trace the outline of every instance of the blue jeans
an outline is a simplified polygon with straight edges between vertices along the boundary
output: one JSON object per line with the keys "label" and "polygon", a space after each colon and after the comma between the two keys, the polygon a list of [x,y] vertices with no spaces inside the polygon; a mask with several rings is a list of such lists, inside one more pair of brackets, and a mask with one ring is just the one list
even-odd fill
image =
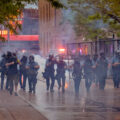
{"label": "blue jeans", "polygon": [[28,75],[29,88],[29,92],[33,92],[31,91],[35,92],[37,82],[37,78],[36,77],[38,76],[34,75]]}

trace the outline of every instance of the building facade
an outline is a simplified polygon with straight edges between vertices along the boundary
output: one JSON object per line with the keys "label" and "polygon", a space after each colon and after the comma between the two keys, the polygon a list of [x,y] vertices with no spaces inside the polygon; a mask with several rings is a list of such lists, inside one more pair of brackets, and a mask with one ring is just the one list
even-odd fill
{"label": "building facade", "polygon": [[[38,9],[37,7],[35,8],[31,6],[29,7],[28,7],[24,9],[22,14],[16,19],[19,24],[21,24],[22,28],[20,31],[18,28],[17,32],[20,34],[16,35],[15,34],[4,27],[2,25],[0,28],[0,35],[6,39],[4,40],[8,40],[5,43],[1,42],[0,43],[0,48],[2,48],[4,52],[5,50],[16,51],[21,51],[23,50],[32,52],[30,53],[35,53],[39,54],[40,47],[39,44],[39,18]],[[14,22],[10,21],[12,25],[13,24],[14,26]]]}
{"label": "building facade", "polygon": [[47,0],[39,0],[39,16],[40,20],[39,18],[40,32],[40,46],[41,54],[44,55],[48,55],[52,49],[53,50],[58,49],[61,45],[61,40],[59,38],[59,34],[60,32],[59,27],[60,29],[61,14],[61,10],[57,10],[53,7],[51,5],[48,1],[47,3]]}
{"label": "building facade", "polygon": [[38,9],[32,8],[26,8],[25,10],[24,8],[23,15],[23,20],[22,29],[21,33],[24,35],[38,35],[39,33],[39,18]]}

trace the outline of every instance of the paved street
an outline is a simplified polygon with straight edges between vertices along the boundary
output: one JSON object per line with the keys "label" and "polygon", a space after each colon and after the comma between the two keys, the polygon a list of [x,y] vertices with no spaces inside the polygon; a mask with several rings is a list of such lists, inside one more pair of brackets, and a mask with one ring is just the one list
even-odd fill
{"label": "paved street", "polygon": [[0,91],[0,120],[51,120],[67,120],[65,119],[72,120],[120,120],[120,89],[114,89],[111,80],[107,80],[107,84],[105,90],[101,91],[93,84],[89,93],[87,93],[85,88],[84,85],[84,80],[82,80],[80,88],[80,96],[79,98],[74,96],[73,81],[69,82],[68,89],[66,85],[66,90],[65,94],[62,94],[62,93],[58,91],[57,86],[55,87],[55,91],[54,93],[50,93],[46,91],[45,81],[40,81],[39,79],[37,86],[37,90],[36,95],[32,94],[29,94],[28,91],[24,92],[21,90],[19,90],[19,96],[10,96],[8,92],[4,90],[5,91]]}
{"label": "paved street", "polygon": [[35,109],[29,104],[20,98],[20,97],[12,95],[14,96],[12,96],[11,97],[7,91],[0,91],[0,120],[48,120],[42,115],[41,114],[41,113]]}
{"label": "paved street", "polygon": [[[0,0],[0,120],[120,120],[120,0]],[[55,79],[55,85],[53,84]]]}
{"label": "paved street", "polygon": [[66,90],[65,94],[63,94],[60,92],[58,92],[57,86],[54,93],[50,93],[46,91],[45,82],[41,81],[38,82],[37,87],[37,91],[36,95],[30,94],[27,92],[19,91],[19,94],[22,99],[27,101],[30,104],[36,109],[39,111],[46,117],[50,120],[120,120],[120,89],[114,89],[111,80],[107,81],[107,85],[104,91],[101,91],[93,85],[92,85],[91,89],[89,93],[86,93],[86,90],[84,86],[84,80],[82,80],[80,91],[80,97],[78,98],[76,98],[74,94],[73,83],[71,82],[69,86]]}

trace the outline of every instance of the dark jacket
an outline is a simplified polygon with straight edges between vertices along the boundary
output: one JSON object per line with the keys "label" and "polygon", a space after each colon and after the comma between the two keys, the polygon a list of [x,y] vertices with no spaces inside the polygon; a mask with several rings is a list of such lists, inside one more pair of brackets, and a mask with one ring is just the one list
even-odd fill
{"label": "dark jacket", "polygon": [[55,69],[54,71],[54,67],[55,61],[48,59],[46,63],[45,72],[52,73],[54,73]]}
{"label": "dark jacket", "polygon": [[20,71],[24,73],[26,73],[26,69],[27,61],[25,61],[21,60],[20,63],[21,61],[20,67]]}
{"label": "dark jacket", "polygon": [[91,74],[92,72],[92,65],[93,67],[92,62],[90,59],[86,59],[84,65],[84,74]]}
{"label": "dark jacket", "polygon": [[34,67],[38,65],[38,63],[36,62],[29,62],[27,66],[30,68],[27,70],[27,72],[28,76],[35,75],[39,74],[38,73],[38,68],[36,68]]}
{"label": "dark jacket", "polygon": [[100,76],[107,76],[108,64],[107,60],[104,58],[105,59],[101,58],[100,58],[97,63],[98,71]]}
{"label": "dark jacket", "polygon": [[57,74],[65,74],[65,73],[66,67],[65,69],[66,63],[64,61],[60,61],[58,62],[57,63]]}
{"label": "dark jacket", "polygon": [[73,77],[76,78],[81,78],[82,72],[82,68],[80,64],[81,63],[74,63],[73,68]]}
{"label": "dark jacket", "polygon": [[13,57],[11,57],[7,59],[7,63],[9,63],[14,62],[14,64],[10,65],[9,67],[8,65],[7,71],[8,69],[8,74],[17,74],[18,72],[18,66],[17,68],[18,63],[17,58]]}

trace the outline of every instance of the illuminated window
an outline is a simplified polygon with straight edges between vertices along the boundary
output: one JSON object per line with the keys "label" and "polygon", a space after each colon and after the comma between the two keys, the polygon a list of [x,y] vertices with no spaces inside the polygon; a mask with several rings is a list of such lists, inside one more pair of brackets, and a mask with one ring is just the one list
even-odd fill
{"label": "illuminated window", "polygon": [[0,35],[7,35],[8,33],[8,31],[6,30],[0,30]]}

